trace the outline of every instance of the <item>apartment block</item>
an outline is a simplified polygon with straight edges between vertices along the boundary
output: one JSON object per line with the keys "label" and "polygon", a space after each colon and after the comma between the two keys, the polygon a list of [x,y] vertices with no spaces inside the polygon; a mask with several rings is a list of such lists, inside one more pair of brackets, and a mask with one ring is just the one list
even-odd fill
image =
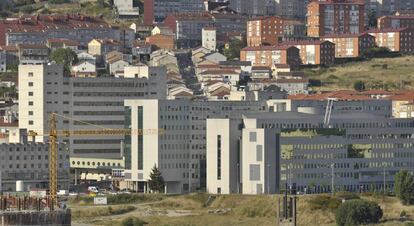
{"label": "apartment block", "polygon": [[175,34],[175,39],[179,48],[190,47],[194,47],[198,46],[202,44],[202,27],[216,27],[217,36],[226,36],[230,33],[241,33],[243,34],[246,30],[246,22],[245,18],[239,15],[230,13],[216,13],[200,12],[198,13],[181,13],[169,14],[164,21],[164,25],[170,28]]}
{"label": "apartment block", "polygon": [[396,12],[405,11],[409,11],[414,9],[414,1],[412,0],[365,0],[366,7],[366,11],[372,11],[376,12],[377,15],[388,15],[392,14]]}
{"label": "apartment block", "polygon": [[[47,134],[49,117],[52,112],[78,120],[76,121],[61,117],[57,118],[57,129],[63,129],[76,130],[104,128],[119,129],[124,128],[124,100],[145,98],[166,99],[166,72],[164,67],[149,67],[146,75],[140,75],[127,78],[101,77],[92,78],[70,77],[64,77],[62,66],[50,64],[52,65],[19,65],[19,127],[42,134]],[[69,144],[71,157],[82,159],[108,159],[116,161],[122,158],[122,144],[123,136],[106,136],[94,137],[83,136],[77,137],[60,138]],[[92,161],[71,162],[73,168],[83,168],[87,165],[97,167],[99,166]],[[40,136],[35,136],[35,142],[44,142],[47,138]],[[111,165],[99,168],[111,167]]]}
{"label": "apartment block", "polygon": [[240,53],[240,61],[247,61],[252,62],[252,66],[264,66],[271,67],[275,64],[288,64],[294,67],[300,65],[300,60],[299,49],[293,46],[279,45],[274,46],[269,46],[249,47],[243,48]]}
{"label": "apartment block", "polygon": [[158,23],[163,22],[166,17],[170,14],[179,13],[186,13],[201,12],[205,11],[204,0],[144,0],[144,25],[153,25],[154,23]]}
{"label": "apartment block", "polygon": [[277,45],[279,43],[285,38],[289,38],[300,37],[304,36],[304,32],[305,28],[302,22],[289,19],[283,18],[279,16],[268,16],[266,17],[261,17],[252,19],[247,22],[247,45],[250,46],[273,45]]}
{"label": "apartment block", "polygon": [[86,46],[88,42],[95,38],[104,39],[114,39],[119,41],[126,47],[132,47],[134,41],[130,36],[130,32],[131,31],[113,27],[100,18],[76,14],[59,14],[55,15],[24,15],[18,18],[11,18],[4,20],[0,20],[0,45],[33,44],[46,44],[48,39],[67,39],[79,42],[81,46]]}
{"label": "apartment block", "polygon": [[116,7],[118,16],[121,18],[137,18],[139,15],[139,8],[137,4],[133,4],[137,2],[133,0],[114,0],[114,6]]}
{"label": "apartment block", "polygon": [[229,3],[229,8],[235,11],[240,14],[250,16],[257,16],[274,15],[276,11],[275,4],[276,6],[275,2],[262,0],[230,0]]}
{"label": "apartment block", "polygon": [[335,58],[348,58],[361,57],[364,52],[369,49],[375,46],[375,37],[367,33],[363,33],[361,34],[353,34],[333,35],[329,35],[321,37],[321,40],[329,41],[335,44]]}
{"label": "apartment block", "polygon": [[217,32],[216,28],[212,27],[204,27],[202,30],[202,47],[203,47],[212,51],[215,51],[217,47]]}
{"label": "apartment block", "polygon": [[292,18],[305,19],[306,17],[306,8],[308,1],[309,0],[275,0],[273,1],[277,4],[275,5],[276,11],[276,15],[279,15],[285,17]]}
{"label": "apartment block", "polygon": [[414,43],[413,32],[407,28],[391,28],[387,29],[380,29],[370,30],[366,32],[375,37],[377,47],[383,47],[388,48],[391,52],[412,53],[414,50]]}
{"label": "apartment block", "polygon": [[299,49],[299,52],[301,60],[301,64],[306,65],[332,65],[335,60],[335,44],[331,42],[327,41],[322,41],[316,40],[318,41],[293,41],[280,43],[283,45],[289,45],[294,46]]}
{"label": "apartment block", "polygon": [[322,1],[312,0],[307,7],[307,35],[311,37],[319,37],[327,35],[352,34],[358,34],[364,31],[364,0],[330,0]]}
{"label": "apartment block", "polygon": [[[238,117],[247,112],[252,112],[265,111],[267,105],[263,102],[257,101],[208,101],[176,100],[125,100],[126,112],[126,126],[132,130],[141,129],[148,131],[155,131],[139,136],[125,137],[125,180],[130,182],[134,186],[130,188],[142,192],[147,191],[147,183],[151,169],[155,164],[160,169],[166,183],[166,192],[171,193],[183,193],[205,188],[206,186],[206,175],[211,172],[206,172],[206,119],[212,117],[227,118],[233,115]],[[156,133],[162,129],[162,134]]]}
{"label": "apartment block", "polygon": [[413,31],[414,27],[414,15],[391,15],[389,16],[385,16],[379,17],[377,21],[377,25],[379,29],[399,28],[407,28]]}
{"label": "apartment block", "polygon": [[[0,154],[1,152],[0,165],[2,170],[0,171],[2,192],[12,192],[16,191],[16,181],[23,181],[23,190],[28,191],[31,189],[47,189],[49,182],[49,143],[42,143],[27,142],[21,143],[0,144]],[[69,189],[70,182],[69,171],[69,153],[67,145],[59,143],[57,148],[58,152],[57,156],[58,184],[58,189],[62,189],[66,190]]]}

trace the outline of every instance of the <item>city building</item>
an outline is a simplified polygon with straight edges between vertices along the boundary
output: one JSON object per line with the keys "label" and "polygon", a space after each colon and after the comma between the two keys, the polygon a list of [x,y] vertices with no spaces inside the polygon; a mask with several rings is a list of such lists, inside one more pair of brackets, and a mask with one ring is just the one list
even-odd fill
{"label": "city building", "polygon": [[329,35],[321,37],[321,40],[327,41],[331,42],[335,44],[335,58],[350,58],[361,57],[364,53],[364,52],[373,47],[375,47],[375,37],[367,33],[363,33],[361,34],[353,34],[333,35]]}
{"label": "city building", "polygon": [[251,16],[260,16],[271,15],[275,14],[275,2],[273,1],[259,0],[229,0],[229,8],[242,15]]}
{"label": "city building", "polygon": [[319,37],[327,35],[354,34],[358,34],[363,32],[365,19],[364,18],[364,0],[328,0],[324,1],[312,0],[307,7],[307,35],[311,37]]}
{"label": "city building", "polygon": [[375,37],[376,46],[388,48],[390,51],[404,53],[408,54],[413,53],[414,49],[414,41],[413,32],[407,28],[390,28],[386,29],[380,29],[370,30],[366,32]]}
{"label": "city building", "polygon": [[120,42],[117,41],[112,39],[92,39],[88,44],[88,53],[94,56],[102,58],[103,57],[108,53],[112,51],[119,51],[121,50],[121,46]]}
{"label": "city building", "polygon": [[317,40],[313,41],[290,41],[281,43],[281,45],[289,45],[294,46],[299,49],[299,52],[301,60],[301,64],[306,65],[330,65],[334,64],[335,60],[335,44],[331,42],[327,41],[322,41]]}
{"label": "city building", "polygon": [[[46,134],[48,130],[48,121],[50,117],[50,113],[54,112],[62,116],[77,119],[73,120],[57,116],[57,129],[79,130],[86,129],[100,129],[105,128],[120,129],[124,128],[124,107],[123,100],[128,99],[138,99],[142,98],[161,99],[166,99],[166,75],[165,68],[153,67],[148,71],[148,75],[144,75],[137,78],[125,78],[103,77],[90,78],[74,77],[64,77],[62,66],[52,64],[48,65],[19,65],[19,127],[28,131],[34,131],[40,134]],[[111,169],[112,166],[123,166],[122,155],[122,144],[123,136],[115,135],[92,137],[85,136],[76,137],[58,137],[61,141],[69,144],[71,160],[71,167],[81,169],[88,169],[89,175],[92,175],[93,169],[98,170]],[[44,142],[45,138],[41,136],[35,136],[35,142]]]}
{"label": "city building", "polygon": [[81,61],[74,65],[73,65],[71,70],[72,74],[76,77],[97,77],[96,66],[95,64],[88,61]]}
{"label": "city building", "polygon": [[49,49],[48,47],[44,45],[30,44],[21,44],[17,46],[19,59],[20,64],[40,64],[45,63],[49,61]]}
{"label": "city building", "polygon": [[[149,132],[138,136],[125,137],[125,180],[134,185],[129,188],[140,192],[149,191],[147,187],[149,176],[151,169],[155,165],[159,168],[165,181],[166,189],[166,193],[183,193],[191,191],[195,191],[206,187],[206,174],[211,173],[206,171],[206,119],[214,117],[228,117],[231,115],[239,115],[241,118],[241,113],[261,111],[265,109],[265,104],[257,101],[203,101],[181,100],[157,100],[125,100],[127,118],[125,122],[127,127],[133,130],[142,129]],[[156,133],[162,130],[161,133]]]}
{"label": "city building", "polygon": [[[24,142],[20,143],[0,144],[0,148],[1,156],[0,160],[1,172],[0,170],[2,192],[16,192],[16,181],[22,181],[24,191],[39,189],[47,189],[49,186],[49,143],[44,143]],[[69,189],[70,182],[69,171],[69,153],[66,145],[60,142],[58,145],[57,161],[58,189],[67,190]]]}
{"label": "city building", "polygon": [[[214,194],[219,193],[225,194],[234,193],[253,194],[274,193],[283,189],[288,185],[288,189],[308,193],[320,193],[334,190],[359,191],[376,191],[385,189],[393,189],[395,173],[403,169],[409,169],[413,167],[411,160],[412,156],[409,151],[412,147],[411,136],[405,134],[411,134],[414,123],[413,119],[401,119],[391,118],[391,102],[386,100],[367,99],[363,100],[349,100],[351,93],[339,92],[333,95],[341,96],[346,99],[338,99],[334,104],[330,118],[325,120],[323,104],[326,108],[327,100],[318,99],[308,100],[307,104],[302,100],[278,100],[268,101],[270,113],[250,113],[243,114],[243,118],[233,117],[226,118],[214,117],[207,119],[207,172],[213,174],[207,176],[207,191]],[[269,155],[276,152],[275,156]]]}
{"label": "city building", "polygon": [[272,46],[249,47],[243,48],[240,53],[240,61],[248,61],[252,63],[252,66],[264,66],[271,67],[275,64],[288,64],[294,67],[300,65],[300,56],[299,49],[293,46],[280,45]]}
{"label": "city building", "polygon": [[396,12],[405,11],[409,11],[414,9],[414,1],[412,0],[365,0],[366,8],[367,12],[371,11],[376,13],[376,15],[384,16],[392,14]]}
{"label": "city building", "polygon": [[117,11],[117,15],[121,18],[138,18],[139,14],[139,8],[137,4],[137,1],[131,0],[114,0],[114,6],[115,6]]}
{"label": "city building", "polygon": [[250,19],[247,23],[247,45],[250,46],[273,45],[276,45],[286,39],[304,37],[305,26],[302,22],[290,19],[283,18],[279,16],[266,16]]}
{"label": "city building", "polygon": [[202,47],[203,47],[212,51],[215,51],[217,47],[217,32],[216,28],[212,27],[206,27],[202,28]]}
{"label": "city building", "polygon": [[163,22],[166,17],[170,14],[179,13],[186,13],[201,12],[205,11],[204,0],[144,0],[144,25],[153,25],[154,23],[158,23]]}
{"label": "city building", "polygon": [[306,18],[306,8],[308,0],[302,1],[304,0],[275,0],[276,6],[275,5],[276,11],[276,15],[280,15],[281,16],[291,18],[295,18],[303,20]]}
{"label": "city building", "polygon": [[48,39],[46,45],[51,51],[53,51],[59,48],[68,48],[75,52],[78,52],[79,50],[79,42],[70,40],[68,39]]}
{"label": "city building", "polygon": [[156,34],[146,38],[146,43],[157,47],[162,49],[173,50],[175,47],[175,43],[174,36],[172,35]]}
{"label": "city building", "polygon": [[212,26],[214,22],[212,16],[206,12],[201,13],[189,13],[171,14],[167,16],[164,22],[165,25],[172,29],[175,34],[175,38],[177,47],[180,48],[189,47],[193,47],[201,45],[202,39],[202,28]]}
{"label": "city building", "polygon": [[117,40],[125,44],[125,46],[132,46],[132,40],[124,34],[128,31],[118,28],[112,27],[101,18],[87,16],[79,14],[67,14],[45,15],[23,15],[17,18],[11,18],[0,21],[0,45],[33,44],[46,44],[47,39],[66,39],[79,42],[81,46],[87,46],[88,42],[95,38],[104,39],[112,39]]}
{"label": "city building", "polygon": [[407,28],[413,31],[414,27],[414,15],[389,15],[387,16],[383,16],[378,18],[377,23],[378,28],[380,29],[399,28]]}

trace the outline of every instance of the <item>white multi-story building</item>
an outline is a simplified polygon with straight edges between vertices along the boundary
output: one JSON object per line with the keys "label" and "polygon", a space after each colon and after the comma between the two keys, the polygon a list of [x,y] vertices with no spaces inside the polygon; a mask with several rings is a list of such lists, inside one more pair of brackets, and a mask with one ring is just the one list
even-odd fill
{"label": "white multi-story building", "polygon": [[240,115],[246,112],[257,112],[266,110],[265,103],[257,101],[202,101],[180,100],[125,100],[126,112],[126,125],[134,131],[142,129],[145,131],[164,131],[158,135],[157,132],[134,136],[125,138],[125,180],[134,185],[130,188],[139,191],[145,191],[151,168],[155,165],[161,170],[166,184],[166,192],[171,193],[181,193],[205,188],[206,174],[206,119],[212,117],[221,117],[225,118],[231,115]]}
{"label": "white multi-story building", "polygon": [[216,29],[213,27],[204,27],[202,30],[202,47],[203,47],[212,51],[216,51]]}
{"label": "white multi-story building", "polygon": [[[344,109],[346,102],[342,103],[332,115],[328,123],[324,123],[324,114],[314,107],[304,107],[296,108],[292,106],[292,111],[245,114],[243,119],[230,118],[226,119],[208,119],[207,125],[207,173],[213,172],[213,176],[207,176],[207,190],[212,193],[232,193],[237,185],[242,188],[239,192],[246,194],[272,193],[284,189],[286,185],[293,190],[298,190],[304,192],[327,192],[333,190],[361,191],[388,189],[393,189],[394,175],[402,169],[414,170],[413,157],[413,133],[414,123],[413,119],[397,119],[389,117],[390,109],[386,116],[382,114],[385,110],[377,109],[370,111],[370,107],[380,103],[372,100],[377,104],[360,104],[361,109],[352,109],[352,104]],[[220,178],[216,178],[215,172],[220,169],[225,171]],[[222,136],[227,140],[219,144],[217,140],[218,136]]]}
{"label": "white multi-story building", "polygon": [[[63,116],[57,119],[57,129],[81,130],[85,129],[124,128],[124,100],[145,98],[166,99],[166,71],[161,69],[148,70],[149,75],[144,75],[131,78],[121,78],[107,77],[87,78],[63,77],[63,66],[52,65],[19,65],[19,128],[25,128],[29,131],[34,131],[40,134],[47,134],[49,115],[53,112]],[[122,159],[121,145],[124,136],[110,136],[86,137],[74,137],[62,138],[61,140],[69,143],[71,158],[77,158],[71,161],[71,166],[77,168],[91,167],[100,168],[111,167],[120,163],[118,160]],[[104,167],[100,162],[90,161],[84,161],[81,159],[112,159],[114,164],[105,163]],[[34,139],[38,142],[45,142],[45,137],[39,135]],[[64,117],[76,119],[76,121]]]}
{"label": "white multi-story building", "polygon": [[137,18],[139,15],[139,7],[138,7],[135,5],[133,0],[114,0],[114,6],[116,7],[119,17]]}

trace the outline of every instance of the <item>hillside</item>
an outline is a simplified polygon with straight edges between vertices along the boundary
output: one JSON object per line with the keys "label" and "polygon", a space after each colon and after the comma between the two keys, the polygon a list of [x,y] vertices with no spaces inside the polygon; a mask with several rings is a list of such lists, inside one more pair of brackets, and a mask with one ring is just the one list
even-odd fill
{"label": "hillside", "polygon": [[[120,225],[121,221],[129,217],[137,217],[151,225],[176,226],[183,225],[190,226],[210,226],[233,225],[237,226],[268,225],[276,225],[276,217],[278,206],[278,200],[281,196],[255,196],[227,195],[219,196],[205,207],[208,199],[208,194],[191,194],[193,195],[173,196],[165,196],[160,200],[155,201],[153,200],[146,203],[142,200],[139,202],[129,203],[127,207],[124,205],[115,205],[111,207],[111,211],[116,214],[110,215],[107,214],[108,211],[97,211],[101,208],[103,210],[109,207],[71,206],[74,213],[82,211],[83,217],[75,219],[72,225],[102,225],[113,226]],[[298,226],[314,225],[323,226],[335,226],[335,220],[334,211],[341,202],[339,196],[333,199],[326,195],[309,195],[298,198]],[[379,225],[388,226],[410,226],[414,221],[414,206],[402,206],[396,198],[390,197],[371,196],[365,195],[360,198],[374,201],[380,204],[384,212],[384,216]],[[403,210],[407,213],[407,219],[403,222],[399,220],[400,214]]]}
{"label": "hillside", "polygon": [[414,56],[401,56],[403,57],[389,58],[378,58],[366,61],[347,63],[327,68],[304,69],[306,75],[312,80],[321,81],[321,87],[317,86],[310,87],[316,91],[320,90],[325,91],[343,89],[353,89],[354,83],[358,81],[364,82],[367,89],[384,89],[388,90],[405,89],[414,89]]}
{"label": "hillside", "polygon": [[355,82],[360,81],[364,82],[367,89],[385,89],[389,90],[402,89],[414,89],[414,56],[401,56],[403,57],[389,58],[378,58],[366,61],[347,63],[327,68],[304,69],[306,75],[313,80],[320,80],[322,84],[322,87],[312,87],[313,90],[327,90],[352,89]]}

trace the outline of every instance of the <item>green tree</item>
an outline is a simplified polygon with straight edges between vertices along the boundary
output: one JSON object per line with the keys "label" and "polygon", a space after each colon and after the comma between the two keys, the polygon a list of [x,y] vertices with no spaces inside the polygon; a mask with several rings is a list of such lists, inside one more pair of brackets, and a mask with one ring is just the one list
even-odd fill
{"label": "green tree", "polygon": [[358,81],[354,83],[354,89],[357,91],[361,92],[365,90],[366,89],[365,84],[363,81]]}
{"label": "green tree", "polygon": [[164,191],[165,182],[161,172],[157,167],[155,164],[150,174],[150,178],[148,182],[149,186],[150,189],[156,192],[160,192]]}
{"label": "green tree", "polygon": [[367,16],[368,18],[368,26],[372,28],[376,28],[377,26],[377,15],[376,11],[371,11],[373,10],[369,11]]}
{"label": "green tree", "polygon": [[380,219],[381,219],[383,215],[383,211],[377,203],[369,201],[358,199],[354,199],[352,200],[346,201],[340,205],[336,211],[335,218],[336,218],[336,222],[338,226],[352,226],[364,224],[369,224],[378,223]]}
{"label": "green tree", "polygon": [[67,48],[59,48],[52,52],[49,57],[51,59],[50,60],[54,61],[58,64],[60,64],[64,66],[64,70],[66,73],[70,72],[71,66],[72,64],[77,63],[78,60],[77,57],[76,53],[72,50]]}
{"label": "green tree", "polygon": [[409,172],[405,170],[400,170],[395,176],[395,193],[396,195],[404,205],[408,205],[411,204],[414,198],[414,181],[413,177]]}
{"label": "green tree", "polygon": [[225,48],[223,52],[223,53],[227,58],[229,60],[239,59],[240,57],[240,51],[247,45],[245,41],[237,39],[234,39],[230,41],[228,48]]}

